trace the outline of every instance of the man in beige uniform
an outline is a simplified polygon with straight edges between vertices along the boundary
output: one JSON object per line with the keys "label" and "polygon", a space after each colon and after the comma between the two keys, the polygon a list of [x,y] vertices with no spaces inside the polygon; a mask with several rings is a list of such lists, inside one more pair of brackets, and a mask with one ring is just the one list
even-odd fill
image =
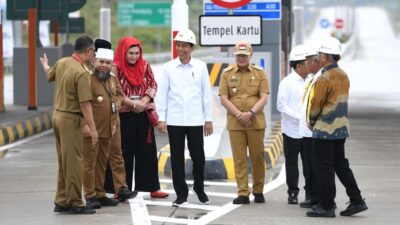
{"label": "man in beige uniform", "polygon": [[269,92],[268,81],[265,73],[262,68],[250,64],[250,60],[252,55],[252,48],[250,44],[246,42],[238,42],[234,48],[234,52],[236,60],[236,64],[225,69],[221,76],[219,87],[219,93],[222,105],[227,109],[227,126],[229,133],[234,162],[235,173],[238,189],[238,197],[233,200],[233,204],[249,204],[249,198],[250,192],[248,184],[248,175],[247,148],[249,148],[249,152],[252,163],[253,188],[252,192],[255,198],[254,203],[264,203],[263,189],[265,176],[264,144],[263,144],[266,125],[263,109],[267,101]]}
{"label": "man in beige uniform", "polygon": [[68,57],[58,60],[54,66],[50,68],[46,56],[40,59],[47,76],[49,82],[55,81],[54,107],[55,109],[52,120],[57,150],[58,162],[59,166],[58,173],[58,178],[54,212],[76,214],[92,214],[96,211],[83,206],[82,195],[83,147],[83,136],[90,137],[92,144],[97,144],[98,134],[93,120],[92,109],[90,103],[92,96],[90,90],[89,75],[89,71],[85,64],[89,64],[93,60],[94,52],[93,40],[87,36],[82,36],[77,39],[75,43],[75,51],[72,57]]}
{"label": "man in beige uniform", "polygon": [[111,71],[113,63],[113,52],[111,49],[99,48],[96,53],[96,59],[94,63],[94,72],[92,72],[90,78],[92,98],[92,105],[94,120],[99,136],[99,140],[97,144],[93,146],[89,138],[84,138],[84,188],[87,208],[101,208],[101,206],[115,206],[119,203],[118,200],[106,197],[104,189],[105,170],[107,165],[111,144],[112,136],[116,129],[117,113],[117,106],[123,97],[123,92],[115,75]]}

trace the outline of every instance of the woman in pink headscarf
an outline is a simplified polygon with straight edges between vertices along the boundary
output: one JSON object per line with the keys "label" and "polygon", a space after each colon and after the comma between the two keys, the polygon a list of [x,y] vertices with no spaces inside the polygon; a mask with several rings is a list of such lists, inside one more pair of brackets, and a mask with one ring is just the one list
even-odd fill
{"label": "woman in pink headscarf", "polygon": [[151,192],[151,197],[156,198],[164,198],[168,196],[167,193],[160,191],[160,186],[158,172],[157,151],[153,127],[157,125],[158,121],[158,117],[155,110],[154,98],[157,90],[157,85],[150,65],[147,61],[143,59],[143,54],[141,42],[133,37],[122,37],[119,41],[115,54],[114,61],[116,68],[115,74],[117,74],[126,99],[129,98],[133,101],[126,100],[123,102],[128,102],[131,104],[123,104],[119,111],[120,119],[122,150],[125,163],[126,179],[129,189],[132,190],[133,168],[135,171],[135,184],[134,191],[138,191]]}

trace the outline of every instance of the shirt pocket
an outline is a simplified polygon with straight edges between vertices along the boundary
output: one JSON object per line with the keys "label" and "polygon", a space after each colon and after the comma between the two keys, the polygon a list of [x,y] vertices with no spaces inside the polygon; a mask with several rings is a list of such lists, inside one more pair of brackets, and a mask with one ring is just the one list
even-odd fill
{"label": "shirt pocket", "polygon": [[232,77],[228,79],[227,83],[229,90],[230,97],[231,96],[236,95],[238,93],[240,84],[240,79],[238,78],[232,78]]}
{"label": "shirt pocket", "polygon": [[247,83],[248,89],[249,96],[250,95],[259,95],[260,83],[261,83],[259,79],[257,77],[253,76],[254,77],[251,77]]}

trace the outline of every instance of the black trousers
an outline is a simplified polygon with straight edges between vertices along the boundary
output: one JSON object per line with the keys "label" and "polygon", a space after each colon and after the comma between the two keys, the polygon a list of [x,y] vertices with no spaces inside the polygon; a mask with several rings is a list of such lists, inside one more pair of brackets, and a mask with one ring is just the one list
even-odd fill
{"label": "black trousers", "polygon": [[[299,183],[299,178],[298,157],[300,153],[303,164],[303,174],[306,178],[308,176],[307,172],[308,172],[307,164],[304,163],[303,140],[302,138],[296,139],[290,137],[283,133],[283,144],[285,159],[286,177],[286,181],[288,188],[287,194],[291,194],[293,193],[297,196],[299,192],[298,181]],[[307,186],[305,186],[306,194],[309,191]]]}
{"label": "black trousers", "polygon": [[304,172],[305,182],[305,186],[308,191],[306,194],[306,199],[308,199],[312,201],[313,202],[319,202],[318,187],[318,169],[316,163],[315,146],[314,139],[313,139],[309,137],[303,137],[303,163],[305,166],[303,167],[303,171],[308,170]]}
{"label": "black trousers", "polygon": [[349,161],[345,157],[345,139],[333,140],[315,139],[315,148],[317,159],[317,163],[319,174],[319,184],[320,202],[322,207],[327,210],[332,208],[336,194],[335,179],[335,172],[340,181],[344,186],[351,202],[358,202],[362,201],[361,194],[352,171],[349,166]]}
{"label": "black trousers", "polygon": [[[135,185],[134,190],[137,191],[151,192],[159,190],[160,186],[158,174],[158,166],[157,149],[155,140],[154,129],[150,125],[146,112],[138,113],[130,112],[120,113],[121,141],[121,145],[123,156],[125,162],[126,180],[129,190],[132,190],[133,169],[135,169]],[[147,143],[147,139],[149,131],[150,126],[151,143]]]}
{"label": "black trousers", "polygon": [[204,191],[204,172],[205,160],[204,147],[203,130],[203,126],[167,126],[171,152],[171,164],[173,184],[177,197],[187,198],[188,194],[188,188],[187,184],[185,180],[185,158],[184,154],[185,146],[185,137],[187,137],[188,148],[190,153],[190,156],[193,162],[193,171],[192,171],[194,182],[193,188],[198,192]]}

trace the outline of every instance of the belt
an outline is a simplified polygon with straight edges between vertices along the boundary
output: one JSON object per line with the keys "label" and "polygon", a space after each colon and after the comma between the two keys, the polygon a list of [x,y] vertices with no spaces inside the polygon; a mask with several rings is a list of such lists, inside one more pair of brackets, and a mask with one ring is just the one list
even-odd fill
{"label": "belt", "polygon": [[78,116],[83,117],[83,114],[80,112],[74,112],[64,111],[56,109],[56,111],[66,113],[73,114]]}

